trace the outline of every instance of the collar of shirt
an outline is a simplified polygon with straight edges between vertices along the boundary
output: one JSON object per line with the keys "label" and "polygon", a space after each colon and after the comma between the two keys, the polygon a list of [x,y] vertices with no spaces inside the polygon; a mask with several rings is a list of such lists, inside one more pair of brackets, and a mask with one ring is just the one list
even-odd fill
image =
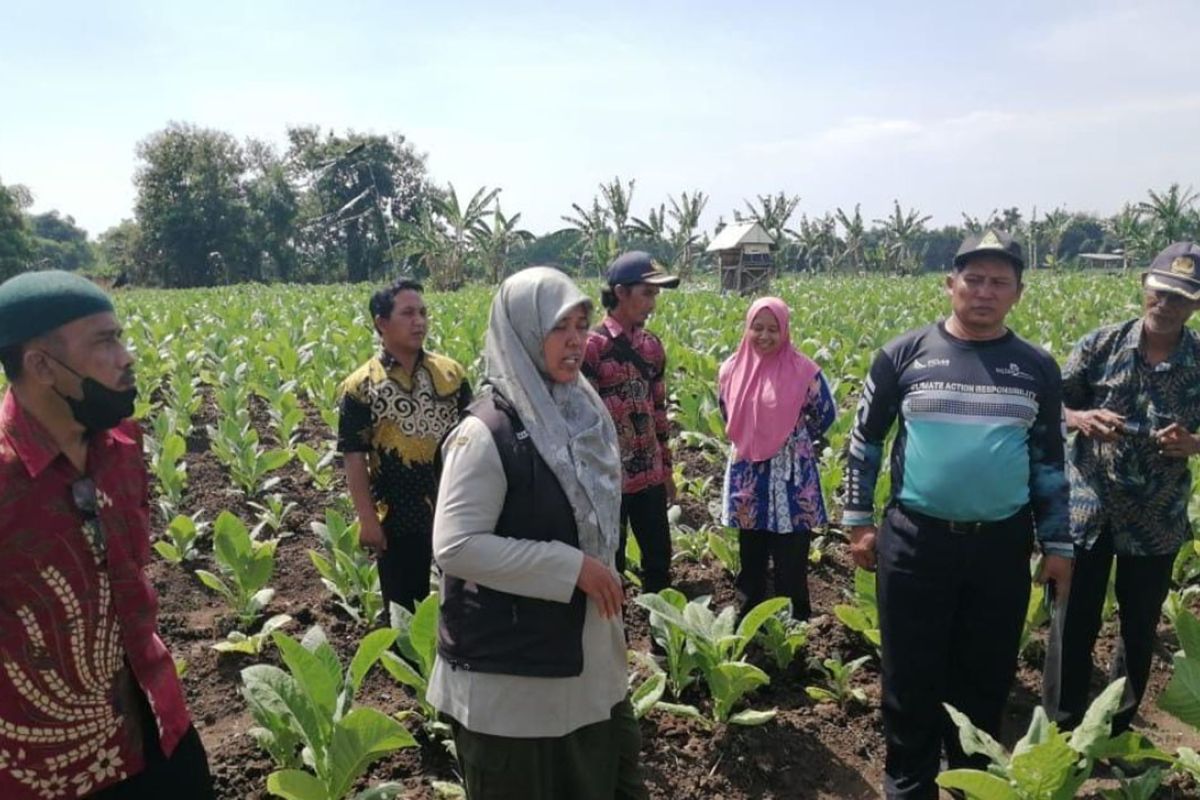
{"label": "collar of shirt", "polygon": [[[380,361],[386,369],[398,368],[403,369],[403,367],[398,359],[385,349],[381,349],[379,357]],[[422,349],[418,351],[417,357],[414,363],[414,373],[417,367],[421,366],[425,359],[425,351]]]}
{"label": "collar of shirt", "polygon": [[603,323],[614,339],[615,338],[624,335],[634,347],[639,347],[644,337],[645,333],[644,327],[640,327],[629,330],[625,329],[612,315],[606,315]]}
{"label": "collar of shirt", "polygon": [[[1200,361],[1200,355],[1197,351],[1198,347],[1197,338],[1189,328],[1184,327],[1179,342],[1166,359],[1152,369],[1159,370],[1170,369],[1175,367],[1188,368],[1196,366]],[[1144,320],[1140,318],[1132,323],[1119,346],[1120,350],[1133,351],[1139,362],[1145,363],[1141,350],[1142,335],[1144,327]]]}
{"label": "collar of shirt", "polygon": [[[36,479],[62,452],[61,447],[40,422],[23,408],[10,387],[0,405],[0,430],[24,465],[29,476]],[[93,436],[92,443],[99,443],[103,448],[112,443],[135,444],[134,440],[117,427]]]}

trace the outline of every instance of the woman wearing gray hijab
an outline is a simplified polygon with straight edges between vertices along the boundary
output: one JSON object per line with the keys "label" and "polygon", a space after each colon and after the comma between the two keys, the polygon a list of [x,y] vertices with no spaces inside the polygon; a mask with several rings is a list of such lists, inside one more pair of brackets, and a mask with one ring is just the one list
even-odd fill
{"label": "woman wearing gray hijab", "polygon": [[627,697],[626,647],[621,618],[623,591],[614,567],[618,535],[621,476],[616,434],[610,417],[591,385],[578,377],[593,304],[565,275],[553,269],[535,266],[504,281],[493,300],[485,346],[484,392],[445,442],[433,537],[434,556],[442,571],[439,653],[426,698],[450,719],[468,798],[561,798],[604,800],[647,797],[638,764],[640,734]]}

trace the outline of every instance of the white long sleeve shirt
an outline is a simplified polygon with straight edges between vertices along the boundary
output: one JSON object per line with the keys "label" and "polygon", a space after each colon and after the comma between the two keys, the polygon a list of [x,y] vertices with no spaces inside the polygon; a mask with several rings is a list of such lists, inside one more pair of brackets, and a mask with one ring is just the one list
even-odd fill
{"label": "white long sleeve shirt", "polygon": [[[491,432],[481,420],[468,416],[443,446],[443,463],[433,528],[433,555],[444,573],[500,591],[555,602],[570,602],[583,561],[583,551],[561,542],[516,539],[493,534],[508,489],[504,472]],[[440,659],[436,660],[426,700],[473,732],[510,737],[557,737],[610,718],[611,708],[627,694],[626,646],[621,618],[603,619],[594,602],[588,599],[582,636],[583,670],[579,676],[562,678],[517,676],[455,669]]]}

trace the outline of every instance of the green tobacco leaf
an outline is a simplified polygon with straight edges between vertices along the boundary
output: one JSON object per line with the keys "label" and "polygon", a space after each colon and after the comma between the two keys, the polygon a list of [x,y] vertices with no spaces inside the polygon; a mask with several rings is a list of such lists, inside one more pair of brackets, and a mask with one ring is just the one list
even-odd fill
{"label": "green tobacco leaf", "polygon": [[1183,608],[1175,620],[1176,631],[1180,644],[1188,658],[1195,661],[1200,661],[1200,621],[1189,611]]}
{"label": "green tobacco leaf", "polygon": [[634,602],[662,618],[673,626],[686,631],[689,626],[685,621],[681,610],[668,600],[662,596],[654,594],[643,594],[634,598]]}
{"label": "green tobacco leaf", "polygon": [[871,608],[877,607],[876,586],[876,574],[856,566],[854,578],[854,589],[856,600],[860,605],[865,605]]}
{"label": "green tobacco leaf", "polygon": [[744,726],[755,726],[764,724],[776,717],[777,709],[759,711],[748,709],[730,715],[728,723]]}
{"label": "green tobacco leaf", "polygon": [[213,528],[214,542],[214,553],[219,563],[231,568],[250,556],[251,549],[251,540],[248,531],[242,521],[228,511],[222,511],[215,522]]}
{"label": "green tobacco leaf", "polygon": [[1009,756],[1002,746],[997,742],[986,732],[977,728],[967,716],[949,704],[942,704],[958,729],[960,744],[967,755],[980,754],[985,755],[996,764],[1004,764],[1008,762]]}
{"label": "green tobacco leaf", "polygon": [[1193,748],[1181,747],[1177,750],[1176,761],[1177,766],[1191,775],[1194,780],[1200,781],[1200,755]]}
{"label": "green tobacco leaf", "polygon": [[305,443],[300,443],[295,448],[296,456],[307,466],[314,466],[319,459],[319,455],[315,449]]}
{"label": "green tobacco leaf", "polygon": [[1105,800],[1151,800],[1160,786],[1165,776],[1165,770],[1161,767],[1156,767],[1136,777],[1124,780],[1119,788],[1115,790],[1103,790],[1102,793]]}
{"label": "green tobacco leaf", "polygon": [[320,742],[323,735],[317,709],[304,694],[293,678],[282,670],[271,665],[260,664],[242,669],[243,692],[254,718],[270,735],[275,742],[288,744],[271,751],[283,765],[294,761],[294,745],[302,738],[310,742]]}
{"label": "green tobacco leaf", "polygon": [[814,686],[805,687],[806,694],[812,699],[818,702],[836,702],[837,699],[835,694],[825,688]]}
{"label": "green tobacco leaf", "polygon": [[426,680],[404,659],[391,652],[384,652],[381,657],[381,662],[386,670],[392,675],[395,680],[414,689],[421,694],[427,689]]}
{"label": "green tobacco leaf", "polygon": [[1088,708],[1081,723],[1073,731],[1070,740],[1070,746],[1075,752],[1091,755],[1094,748],[1101,746],[1110,736],[1113,717],[1120,704],[1127,679],[1120,678],[1106,687]]}
{"label": "green tobacco leaf", "polygon": [[668,587],[657,593],[657,596],[661,598],[677,609],[681,611],[685,608],[688,603],[688,599],[683,593],[676,589]]}
{"label": "green tobacco leaf", "polygon": [[861,632],[869,629],[871,624],[866,615],[860,608],[846,604],[839,604],[834,607],[834,616],[848,628],[856,632]]}
{"label": "green tobacco leaf", "polygon": [[365,676],[384,651],[391,647],[397,636],[397,632],[391,629],[380,629],[372,632],[362,639],[351,662],[350,669],[350,681],[354,692],[358,691]]}
{"label": "green tobacco leaf", "polygon": [[395,720],[372,708],[359,707],[353,709],[334,726],[329,752],[330,776],[330,795],[335,798],[342,798],[369,764],[384,754],[400,748],[417,746],[416,741],[408,731]]}
{"label": "green tobacco leaf", "polygon": [[658,703],[664,692],[666,685],[666,677],[664,673],[658,672],[653,674],[638,687],[630,696],[630,700],[633,707],[635,718],[641,719]]}
{"label": "green tobacco leaf", "polygon": [[253,640],[249,637],[237,631],[233,631],[228,634],[226,640],[212,645],[212,649],[222,653],[229,653],[233,652],[249,654],[251,655],[256,654],[257,649]]}
{"label": "green tobacco leaf", "polygon": [[160,458],[167,463],[176,463],[186,452],[186,442],[183,437],[174,433],[167,436],[164,441]]}
{"label": "green tobacco leaf", "polygon": [[689,636],[693,638],[693,645],[700,646],[713,642],[719,634],[714,630],[717,624],[717,617],[709,607],[709,597],[700,597],[689,602],[681,614],[682,626]]}
{"label": "green tobacco leaf", "polygon": [[719,664],[704,677],[708,682],[709,691],[713,693],[713,714],[718,721],[726,721],[733,709],[733,705],[747,693],[769,684],[770,680],[763,670],[751,664],[736,661]]}
{"label": "green tobacco leaf", "polygon": [[1172,756],[1160,750],[1144,736],[1132,731],[1126,731],[1120,735],[1103,741],[1092,748],[1090,756],[1096,760],[1106,760],[1119,759],[1130,763],[1148,760],[1170,762],[1174,760]]}
{"label": "green tobacco leaf", "polygon": [[262,542],[252,542],[250,553],[239,563],[241,567],[237,575],[238,583],[247,591],[256,591],[268,584],[274,571],[274,556],[277,545],[276,539]]}
{"label": "green tobacco leaf", "polygon": [[274,795],[289,800],[334,800],[338,796],[330,795],[321,782],[315,777],[309,773],[298,770],[282,770],[275,772],[268,776],[267,783],[267,791]]}
{"label": "green tobacco leaf", "polygon": [[209,588],[228,598],[232,597],[231,591],[221,579],[213,573],[205,570],[195,570],[195,573],[202,583]]}
{"label": "green tobacco leaf", "polygon": [[436,656],[437,636],[439,620],[439,597],[435,594],[431,594],[420,603],[415,611],[409,631],[409,637],[413,647],[421,661],[421,673],[427,676],[431,673]]}
{"label": "green tobacco leaf", "polygon": [[[312,652],[286,634],[276,631],[272,636],[284,661],[300,689],[318,711],[323,734],[327,734],[330,728],[342,682],[341,669],[335,653],[327,642],[322,643]],[[328,736],[322,736],[322,741],[326,741]]]}
{"label": "green tobacco leaf", "polygon": [[311,561],[321,577],[331,582],[336,584],[336,574],[331,563],[321,554],[314,550],[309,549],[308,553]]}
{"label": "green tobacco leaf", "polygon": [[1009,775],[1022,795],[1032,798],[1055,798],[1063,787],[1071,782],[1080,753],[1070,747],[1064,737],[1056,732],[1046,741],[1013,758],[1009,767]]}
{"label": "green tobacco leaf", "polygon": [[655,706],[655,709],[664,711],[682,717],[703,720],[703,717],[698,709],[694,706],[686,704],[680,704],[664,702],[659,701]]}
{"label": "green tobacco leaf", "polygon": [[263,454],[261,463],[264,472],[269,472],[277,470],[284,466],[292,459],[293,455],[291,451],[286,450],[274,449]]}
{"label": "green tobacco leaf", "polygon": [[789,606],[790,600],[784,597],[779,597],[766,600],[752,608],[737,626],[737,635],[743,637],[743,641],[733,654],[734,658],[739,657],[747,644],[755,635],[767,619],[771,618]]}
{"label": "green tobacco leaf", "polygon": [[1174,672],[1166,688],[1158,700],[1158,706],[1182,721],[1200,730],[1200,660],[1177,654],[1173,661]]}
{"label": "green tobacco leaf", "polygon": [[971,800],[1024,800],[1012,786],[1004,779],[986,772],[968,769],[956,769],[941,773],[936,779],[939,786],[949,789],[957,789],[966,793]]}
{"label": "green tobacco leaf", "polygon": [[161,541],[153,543],[154,550],[165,560],[173,564],[179,564],[182,559],[178,550],[172,543]]}

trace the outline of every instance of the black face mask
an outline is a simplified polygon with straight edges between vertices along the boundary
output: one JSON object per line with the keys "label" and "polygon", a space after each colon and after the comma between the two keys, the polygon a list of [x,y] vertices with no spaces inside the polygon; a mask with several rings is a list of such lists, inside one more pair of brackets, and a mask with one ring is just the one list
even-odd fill
{"label": "black face mask", "polygon": [[83,376],[68,365],[56,358],[49,356],[66,369],[81,378],[82,400],[64,394],[55,387],[54,391],[68,404],[74,418],[89,433],[108,430],[116,426],[122,421],[132,416],[138,392],[136,386],[126,390],[110,389],[92,378]]}

